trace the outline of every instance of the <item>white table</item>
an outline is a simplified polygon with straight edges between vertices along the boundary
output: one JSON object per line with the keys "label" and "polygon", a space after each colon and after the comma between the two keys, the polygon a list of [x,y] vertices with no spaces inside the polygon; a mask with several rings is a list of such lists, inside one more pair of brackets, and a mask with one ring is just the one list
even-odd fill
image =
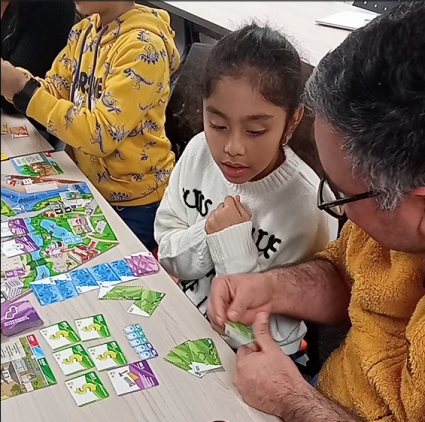
{"label": "white table", "polygon": [[12,116],[6,114],[1,111],[1,124],[6,123],[9,127],[26,126],[30,137],[12,138],[11,133],[1,135],[1,151],[9,158],[41,152],[52,151],[52,147],[30,122],[29,122],[27,118],[21,115]]}
{"label": "white table", "polygon": [[[212,330],[207,322],[162,269],[159,274],[139,279],[128,284],[139,284],[167,294],[151,318],[137,317],[126,312],[132,302],[112,301],[101,301],[97,299],[97,291],[87,293],[76,298],[41,308],[32,293],[26,297],[34,304],[46,326],[67,319],[72,325],[75,319],[100,313],[104,315],[111,329],[112,337],[119,343],[129,360],[136,361],[137,357],[124,336],[123,328],[132,323],[140,323],[144,329],[148,338],[159,352],[159,357],[149,361],[161,385],[149,390],[120,397],[116,395],[106,373],[98,373],[110,394],[109,398],[78,409],[64,383],[65,378],[57,364],[53,361],[51,351],[41,335],[34,331],[46,355],[48,361],[58,381],[56,385],[2,401],[1,414],[3,422],[99,422],[211,422],[221,420],[232,422],[267,421],[276,421],[276,419],[251,409],[244,404],[232,385],[232,379],[235,367],[235,355],[220,337]],[[186,340],[211,337],[216,344],[225,370],[208,374],[201,380],[165,362],[163,358],[172,347]],[[91,184],[91,189],[120,242],[118,246],[89,262],[87,266],[119,259],[129,254],[145,250],[143,246]],[[63,179],[88,181],[64,152],[57,152],[52,155],[64,171]],[[16,173],[10,162],[3,162],[2,173],[7,174]],[[2,335],[2,342],[8,340]]]}
{"label": "white table", "polygon": [[345,39],[349,32],[345,30],[320,26],[315,23],[316,19],[322,18],[337,12],[349,10],[358,11],[359,9],[341,1],[314,1],[310,2],[298,1],[163,1],[150,1],[143,1],[155,7],[163,8],[169,12],[216,33],[224,35],[246,23],[255,20],[260,23],[268,23],[272,26],[283,31],[289,37],[296,47],[304,60],[315,66],[325,54],[336,47]]}

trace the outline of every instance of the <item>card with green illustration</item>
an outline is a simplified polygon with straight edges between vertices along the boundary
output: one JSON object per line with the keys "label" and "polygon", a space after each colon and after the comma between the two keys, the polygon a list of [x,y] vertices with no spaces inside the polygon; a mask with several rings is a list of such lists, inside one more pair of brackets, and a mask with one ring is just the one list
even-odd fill
{"label": "card with green illustration", "polygon": [[158,292],[150,290],[143,289],[143,290],[139,299],[135,301],[133,305],[129,308],[127,312],[141,316],[150,317],[157,308],[166,294]]}
{"label": "card with green illustration", "polygon": [[88,348],[88,351],[93,360],[97,370],[101,371],[110,369],[127,364],[128,362],[125,356],[120,347],[116,341],[110,341],[110,342],[96,346]]}
{"label": "card with green illustration", "polygon": [[208,338],[194,340],[188,342],[189,352],[190,350],[191,356],[192,368],[197,372],[204,372],[220,368],[222,365],[217,349],[212,339]]}
{"label": "card with green illustration", "polygon": [[77,405],[80,407],[109,397],[109,394],[102,382],[95,372],[90,372],[90,373],[74,378],[68,381],[66,381],[66,385]]}
{"label": "card with green illustration", "polygon": [[82,345],[77,344],[65,349],[58,351],[52,354],[55,359],[65,376],[70,375],[93,368],[95,366],[90,356],[87,352]]}
{"label": "card with green illustration", "polygon": [[188,349],[187,353],[184,353],[186,352],[178,354],[173,348],[167,355],[164,359],[169,363],[199,378],[202,378],[206,373],[207,372],[201,373],[197,372],[192,368],[191,363],[185,355],[190,351]]}
{"label": "card with green illustration", "polygon": [[110,336],[110,331],[106,321],[103,315],[99,314],[93,316],[79,319],[75,321],[76,326],[79,334],[82,341],[87,341],[97,339],[105,338]]}
{"label": "card with green illustration", "polygon": [[99,292],[98,298],[102,300],[136,300],[140,299],[142,294],[143,288],[140,286],[123,286],[119,285],[117,286],[101,286]]}
{"label": "card with green illustration", "polygon": [[63,321],[44,328],[40,330],[40,332],[46,341],[53,350],[58,350],[80,342],[80,338],[71,325],[67,321]]}
{"label": "card with green illustration", "polygon": [[250,344],[254,341],[253,333],[252,331],[252,327],[237,322],[227,321],[225,324],[225,335],[229,337],[239,346]]}

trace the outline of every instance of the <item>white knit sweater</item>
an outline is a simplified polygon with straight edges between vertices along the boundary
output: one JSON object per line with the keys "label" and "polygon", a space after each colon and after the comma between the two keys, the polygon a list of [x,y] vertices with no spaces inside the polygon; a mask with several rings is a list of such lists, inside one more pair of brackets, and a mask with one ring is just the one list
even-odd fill
{"label": "white knit sweater", "polygon": [[[155,237],[159,247],[159,261],[167,271],[181,280],[180,286],[204,315],[212,277],[216,275],[222,275],[263,271],[275,266],[296,262],[324,249],[329,241],[335,239],[337,232],[337,221],[317,208],[316,201],[319,179],[312,169],[306,164],[289,148],[285,148],[286,161],[277,169],[262,180],[240,184],[233,184],[227,181],[213,160],[203,132],[191,140],[172,173],[169,184],[157,213],[155,224]],[[243,205],[252,216],[252,220],[210,235],[205,233],[205,223],[208,216],[228,195],[239,196]],[[298,351],[306,330],[305,323],[281,316],[272,316],[271,327],[275,339],[288,355]]]}

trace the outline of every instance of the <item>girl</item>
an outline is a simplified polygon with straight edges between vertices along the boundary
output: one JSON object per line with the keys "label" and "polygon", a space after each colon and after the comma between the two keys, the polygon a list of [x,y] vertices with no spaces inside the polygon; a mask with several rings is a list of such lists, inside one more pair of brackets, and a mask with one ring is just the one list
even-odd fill
{"label": "girl", "polygon": [[149,250],[157,248],[152,232],[155,214],[174,164],[174,155],[164,129],[166,105],[170,95],[170,76],[179,66],[180,57],[174,42],[174,32],[169,25],[170,19],[166,12],[138,5],[131,1],[77,1],[77,11],[84,16],[90,16],[73,27],[69,35],[67,45],[57,58],[44,79],[35,79],[5,62],[1,61],[1,93],[13,101],[20,111],[44,125],[52,133],[71,147],[76,162],[80,169],[111,204],[122,218]]}
{"label": "girl", "polygon": [[[303,108],[300,102],[303,86],[300,57],[283,35],[272,29],[251,24],[225,37],[213,48],[206,67],[203,96],[204,132],[196,136],[188,145],[171,176],[170,183],[157,214],[155,224],[155,236],[159,246],[159,259],[164,268],[180,280],[180,286],[204,315],[212,276],[217,275],[263,271],[273,266],[291,263],[305,258],[323,249],[337,235],[337,223],[316,207],[316,194],[320,179],[287,145],[303,114]],[[297,352],[306,330],[304,323],[279,316],[271,318],[272,330],[276,340],[288,355]]]}

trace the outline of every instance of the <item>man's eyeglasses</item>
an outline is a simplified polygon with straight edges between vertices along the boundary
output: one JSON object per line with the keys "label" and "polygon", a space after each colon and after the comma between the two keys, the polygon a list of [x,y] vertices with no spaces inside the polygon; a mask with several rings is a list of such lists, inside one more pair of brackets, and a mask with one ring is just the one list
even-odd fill
{"label": "man's eyeglasses", "polygon": [[350,203],[378,196],[382,193],[379,192],[371,191],[351,196],[345,197],[340,193],[333,191],[326,179],[322,178],[319,185],[317,200],[317,205],[319,209],[325,211],[332,216],[339,219],[343,218],[345,213],[344,210],[344,205]]}

